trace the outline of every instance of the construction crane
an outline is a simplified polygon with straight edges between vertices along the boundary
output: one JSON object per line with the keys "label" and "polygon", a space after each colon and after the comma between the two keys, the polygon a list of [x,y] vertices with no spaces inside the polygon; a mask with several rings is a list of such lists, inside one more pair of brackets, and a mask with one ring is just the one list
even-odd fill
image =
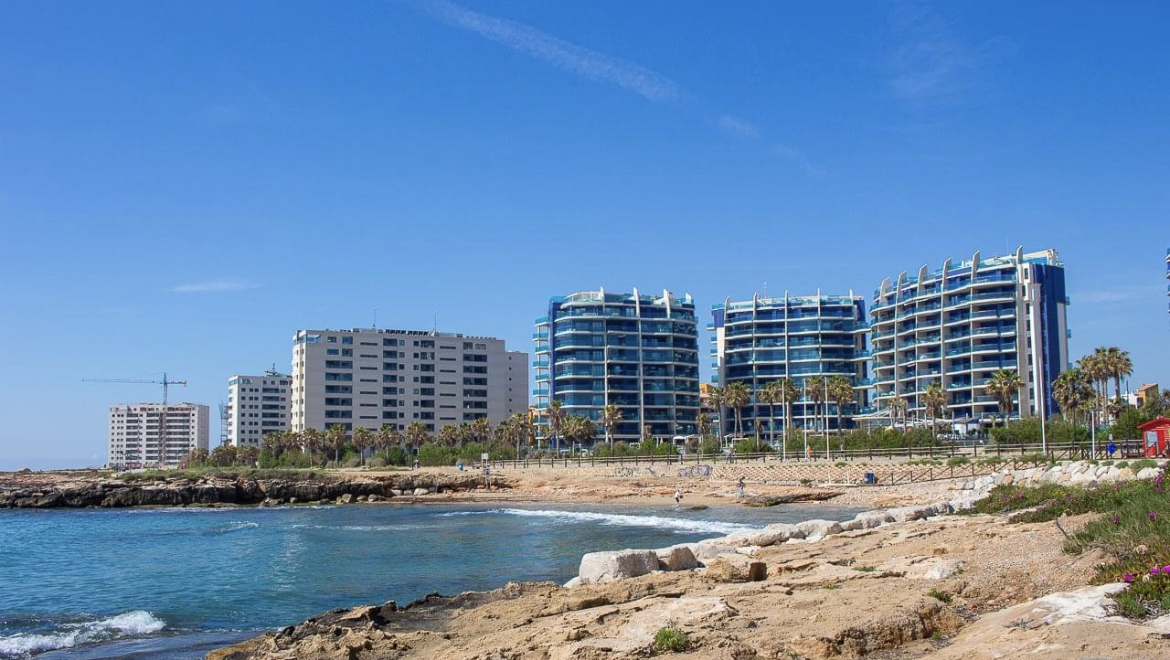
{"label": "construction crane", "polygon": [[[162,384],[162,405],[159,422],[159,443],[158,464],[160,468],[165,467],[167,443],[167,418],[168,390],[169,386],[174,385],[188,386],[187,381],[169,379],[166,372],[162,372],[162,380],[144,379],[82,379],[83,382],[102,383],[147,384]],[[143,450],[143,462],[145,465],[145,444]]]}

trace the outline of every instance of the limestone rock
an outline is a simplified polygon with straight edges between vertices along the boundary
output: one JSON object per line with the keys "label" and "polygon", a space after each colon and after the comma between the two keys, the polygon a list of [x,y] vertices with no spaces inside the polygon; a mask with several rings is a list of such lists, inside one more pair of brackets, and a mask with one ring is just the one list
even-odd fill
{"label": "limestone rock", "polygon": [[417,488],[413,490],[413,496],[423,496],[428,494],[429,492],[427,488]]}
{"label": "limestone rock", "polygon": [[751,558],[747,556],[735,554],[721,556],[714,560],[706,569],[705,576],[719,582],[742,582],[761,581],[767,578],[767,565],[763,562]]}
{"label": "limestone rock", "polygon": [[735,554],[735,549],[731,546],[718,544],[708,541],[705,541],[693,544],[688,544],[698,562],[704,565],[708,565],[718,557],[727,554]]}
{"label": "limestone rock", "polygon": [[616,551],[594,552],[583,555],[580,563],[578,576],[583,584],[601,583],[649,574],[659,569],[659,560],[655,550],[620,550]]}
{"label": "limestone rock", "polygon": [[840,533],[844,530],[840,523],[834,521],[815,519],[798,523],[796,527],[803,533],[805,538],[810,541],[820,540],[826,536]]}
{"label": "limestone rock", "polygon": [[673,571],[690,570],[698,567],[699,563],[690,547],[686,544],[682,544],[656,550],[655,551],[658,561],[660,570]]}

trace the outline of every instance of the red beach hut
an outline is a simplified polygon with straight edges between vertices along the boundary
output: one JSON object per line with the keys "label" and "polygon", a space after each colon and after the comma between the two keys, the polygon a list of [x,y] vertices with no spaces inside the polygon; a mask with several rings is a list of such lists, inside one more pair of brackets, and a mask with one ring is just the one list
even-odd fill
{"label": "red beach hut", "polygon": [[1164,417],[1159,417],[1138,426],[1141,433],[1144,456],[1151,458],[1166,455],[1168,446],[1170,446],[1170,418]]}

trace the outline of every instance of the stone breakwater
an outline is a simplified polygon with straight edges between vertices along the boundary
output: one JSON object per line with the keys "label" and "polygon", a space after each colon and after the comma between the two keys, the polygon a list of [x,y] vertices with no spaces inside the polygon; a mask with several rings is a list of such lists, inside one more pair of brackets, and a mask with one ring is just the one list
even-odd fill
{"label": "stone breakwater", "polygon": [[[208,478],[163,480],[141,483],[101,479],[38,483],[30,480],[9,484],[0,484],[0,508],[115,508],[144,506],[231,505],[267,505],[324,502],[348,503],[357,501],[374,502],[444,493],[466,492],[485,488],[482,476],[468,473],[462,474],[419,472],[359,477],[320,475],[309,478]],[[507,480],[493,477],[492,488],[510,488]]]}
{"label": "stone breakwater", "polygon": [[1075,461],[1064,463],[1056,463],[1046,467],[1035,467],[1027,469],[997,471],[985,476],[964,480],[960,490],[960,499],[965,500],[982,498],[995,486],[1002,485],[1033,486],[1044,484],[1052,484],[1092,488],[1102,484],[1135,479],[1144,479],[1156,477],[1166,461],[1156,461],[1157,467],[1149,466],[1135,470],[1128,466],[1133,462],[1128,462],[1122,468],[1115,464],[1106,465],[1089,461]]}
{"label": "stone breakwater", "polygon": [[[738,532],[722,537],[650,550],[633,549],[588,553],[582,557],[577,576],[564,585],[569,588],[632,578],[660,571],[701,570],[716,581],[733,582],[759,581],[768,577],[766,564],[751,559],[761,548],[788,543],[814,543],[841,533],[873,529],[892,523],[902,523],[942,516],[973,507],[976,499],[969,498],[866,512],[842,522],[815,519],[795,524],[778,523],[760,529]],[[961,567],[944,563],[932,568],[942,577]]]}

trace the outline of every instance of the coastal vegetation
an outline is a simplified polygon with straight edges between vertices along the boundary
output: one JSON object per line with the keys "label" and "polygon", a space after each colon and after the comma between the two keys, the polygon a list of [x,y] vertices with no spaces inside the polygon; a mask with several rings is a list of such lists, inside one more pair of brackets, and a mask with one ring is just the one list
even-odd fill
{"label": "coastal vegetation", "polygon": [[1079,554],[1091,549],[1101,550],[1109,559],[1097,566],[1094,584],[1124,582],[1130,585],[1126,590],[1115,595],[1114,600],[1119,613],[1132,619],[1146,619],[1170,613],[1170,495],[1167,491],[1170,466],[1159,468],[1157,462],[1147,459],[1125,464],[1133,472],[1155,468],[1154,476],[1090,488],[1051,484],[1029,487],[1006,485],[997,486],[971,510],[978,513],[1010,514],[1012,523],[1033,523],[1059,520],[1066,516],[1097,514],[1079,530],[1067,535],[1064,551],[1071,554]]}

